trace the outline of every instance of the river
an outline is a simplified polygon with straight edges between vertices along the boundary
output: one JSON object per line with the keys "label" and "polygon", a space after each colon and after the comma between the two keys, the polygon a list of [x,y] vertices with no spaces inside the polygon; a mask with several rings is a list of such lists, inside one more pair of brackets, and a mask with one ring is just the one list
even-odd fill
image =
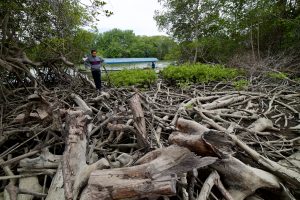
{"label": "river", "polygon": [[[142,69],[151,68],[151,62],[149,63],[138,63],[120,64],[106,64],[105,67],[107,71],[118,71],[126,69]],[[174,61],[159,61],[154,64],[156,65],[155,68],[157,69],[161,69],[166,67],[174,63]],[[84,66],[82,65],[79,66],[80,69],[84,69]]]}

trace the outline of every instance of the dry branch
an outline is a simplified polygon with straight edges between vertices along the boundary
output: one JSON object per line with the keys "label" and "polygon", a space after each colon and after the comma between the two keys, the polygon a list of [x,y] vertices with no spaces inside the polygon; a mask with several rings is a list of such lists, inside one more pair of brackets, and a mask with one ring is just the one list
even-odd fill
{"label": "dry branch", "polygon": [[129,101],[129,105],[132,111],[134,119],[134,125],[137,130],[136,135],[138,143],[141,148],[148,148],[149,146],[149,144],[147,140],[147,135],[146,126],[143,109],[142,108],[140,98],[138,94],[136,93],[137,94],[133,95]]}
{"label": "dry branch", "polygon": [[[10,192],[14,198],[25,197],[19,193],[27,192],[26,198],[43,198],[48,191],[46,200],[75,199],[92,199],[94,195],[101,198],[111,199],[111,195],[117,199],[128,198],[138,199],[142,197],[149,198],[179,199],[184,198],[193,200],[202,189],[213,199],[230,198],[226,191],[235,199],[260,199],[257,188],[264,188],[264,198],[268,199],[269,194],[276,193],[291,199],[298,199],[299,177],[298,154],[300,142],[298,134],[300,97],[297,93],[299,85],[266,83],[262,79],[259,85],[253,79],[251,91],[234,91],[230,84],[219,84],[191,85],[188,90],[169,87],[163,81],[144,93],[132,88],[103,88],[107,92],[99,94],[93,90],[92,84],[78,73],[74,73],[75,79],[63,71],[61,58],[49,64],[54,68],[43,72],[40,66],[35,69],[44,76],[33,80],[24,78],[30,66],[38,66],[33,63],[27,62],[25,57],[20,56],[13,61],[0,61],[0,65],[4,63],[13,71],[6,76],[10,79],[20,78],[14,82],[5,82],[0,88],[1,101],[0,122],[0,164],[2,168],[0,180],[0,200],[3,189],[7,199]],[[225,187],[215,184],[222,193],[211,192],[208,184],[202,184],[205,180],[223,182]],[[210,160],[208,156],[218,157],[218,161],[203,169],[198,167]],[[37,184],[37,180],[44,180],[43,192]],[[32,184],[25,184],[28,188],[20,187],[28,179]],[[44,86],[40,87],[43,82],[52,86],[48,89]],[[214,173],[207,175],[213,169],[219,174],[220,178]],[[204,157],[197,158],[192,152]],[[47,187],[50,178],[51,186]],[[175,147],[172,143],[179,145]]]}

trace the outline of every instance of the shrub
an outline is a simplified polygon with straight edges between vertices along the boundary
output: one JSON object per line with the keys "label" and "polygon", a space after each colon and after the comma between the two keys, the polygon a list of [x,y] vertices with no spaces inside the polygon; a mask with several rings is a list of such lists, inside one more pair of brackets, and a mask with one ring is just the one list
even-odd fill
{"label": "shrub", "polygon": [[[109,73],[109,77],[112,84],[118,87],[122,86],[141,85],[139,86],[149,85],[155,82],[157,78],[156,74],[154,70],[146,69],[148,70],[136,69],[132,69],[128,70],[125,70],[114,72]],[[108,78],[107,75],[103,75],[103,80],[106,81],[107,81]]]}
{"label": "shrub", "polygon": [[278,79],[282,80],[287,78],[287,74],[286,73],[278,72],[270,72],[266,75],[269,76],[269,77],[274,79]]}
{"label": "shrub", "polygon": [[192,83],[188,81],[179,81],[178,83],[177,81],[177,86],[178,84],[179,88],[184,89],[189,89]]}
{"label": "shrub", "polygon": [[300,83],[300,77],[299,77],[292,79],[298,83]]}
{"label": "shrub", "polygon": [[247,89],[249,85],[249,81],[244,79],[243,79],[233,82],[233,84],[235,88],[235,89],[240,90],[246,90]]}
{"label": "shrub", "polygon": [[172,82],[180,83],[184,82],[203,83],[214,81],[229,80],[238,76],[240,72],[236,69],[230,68],[225,68],[224,66],[218,65],[196,64],[192,65],[170,66],[162,70],[161,74],[163,78]]}

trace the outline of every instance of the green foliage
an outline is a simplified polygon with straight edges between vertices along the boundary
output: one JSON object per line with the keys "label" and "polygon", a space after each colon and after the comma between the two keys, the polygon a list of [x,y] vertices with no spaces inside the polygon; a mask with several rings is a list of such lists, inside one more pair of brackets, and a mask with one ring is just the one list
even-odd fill
{"label": "green foliage", "polygon": [[278,79],[283,80],[287,78],[287,74],[286,73],[278,72],[271,72],[267,73],[267,76],[274,79]]}
{"label": "green foliage", "polygon": [[298,83],[300,83],[300,77],[297,77],[292,80],[296,81]]}
{"label": "green foliage", "polygon": [[172,54],[172,50],[178,45],[171,38],[164,36],[150,36],[152,37],[144,36],[137,36],[130,30],[125,30],[113,29],[98,35],[96,39],[96,49],[101,52],[104,57],[121,58],[128,57],[156,57],[161,60],[165,59],[165,58],[169,59],[173,59]]}
{"label": "green foliage", "polygon": [[190,88],[190,87],[192,83],[193,82],[187,81],[178,81],[177,84],[181,89],[186,89]]}
{"label": "green foliage", "polygon": [[240,90],[246,90],[247,89],[249,85],[249,81],[244,79],[243,79],[233,82],[233,84],[235,88],[235,89]]}
{"label": "green foliage", "polygon": [[185,61],[194,61],[220,63],[226,62],[236,53],[242,54],[249,52],[257,54],[260,52],[260,56],[274,54],[283,51],[287,51],[300,54],[300,5],[299,1],[281,1],[259,0],[244,1],[236,0],[221,1],[175,0],[159,0],[163,7],[160,11],[156,11],[155,18],[158,26],[166,31],[181,43],[181,59]]}
{"label": "green foliage", "polygon": [[31,48],[27,50],[27,54],[32,60],[39,61],[43,61],[45,57],[49,58],[57,56],[57,52],[64,52],[68,55],[68,59],[69,59],[76,63],[80,63],[85,54],[90,51],[91,47],[94,46],[94,42],[96,34],[82,29],[78,29],[74,34],[68,37],[64,38],[55,37],[44,39],[42,43],[38,44]]}
{"label": "green foliage", "polygon": [[13,47],[19,47],[25,50],[31,59],[44,61],[49,58],[55,58],[62,54],[67,56],[67,58],[73,61],[78,61],[83,54],[83,51],[87,51],[87,46],[91,46],[94,38],[93,33],[81,29],[82,26],[92,25],[99,13],[104,13],[109,16],[112,13],[102,8],[106,3],[100,0],[92,0],[84,4],[79,1],[75,0],[54,1],[44,0],[35,1],[29,0],[11,0],[9,1],[0,1],[0,20],[1,18],[0,28],[1,54],[6,54],[2,47],[4,46],[8,48]]}
{"label": "green foliage", "polygon": [[163,78],[172,82],[176,82],[178,84],[185,82],[192,83],[206,83],[212,81],[214,81],[229,80],[238,76],[240,72],[236,69],[230,68],[225,68],[224,66],[218,65],[196,64],[192,65],[186,64],[185,65],[177,66],[170,66],[164,69],[163,69],[161,73]]}
{"label": "green foliage", "polygon": [[[149,85],[155,82],[157,78],[156,74],[154,70],[150,70],[132,69],[130,70],[125,70],[109,73],[109,76],[110,80],[114,86],[120,87],[121,86],[129,86],[133,85],[140,86]],[[108,79],[107,75],[103,75],[103,79],[104,81],[108,81]]]}

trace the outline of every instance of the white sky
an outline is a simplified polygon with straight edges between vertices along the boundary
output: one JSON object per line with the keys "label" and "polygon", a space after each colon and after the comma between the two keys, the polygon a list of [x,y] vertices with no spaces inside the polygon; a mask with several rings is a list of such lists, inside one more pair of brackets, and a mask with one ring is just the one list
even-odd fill
{"label": "white sky", "polygon": [[112,16],[108,17],[101,16],[98,24],[98,28],[100,32],[104,32],[116,28],[123,30],[132,30],[137,35],[145,35],[149,36],[158,35],[166,35],[166,33],[159,31],[153,18],[155,10],[161,10],[161,7],[157,0],[106,0],[107,4],[105,8],[115,13]]}

